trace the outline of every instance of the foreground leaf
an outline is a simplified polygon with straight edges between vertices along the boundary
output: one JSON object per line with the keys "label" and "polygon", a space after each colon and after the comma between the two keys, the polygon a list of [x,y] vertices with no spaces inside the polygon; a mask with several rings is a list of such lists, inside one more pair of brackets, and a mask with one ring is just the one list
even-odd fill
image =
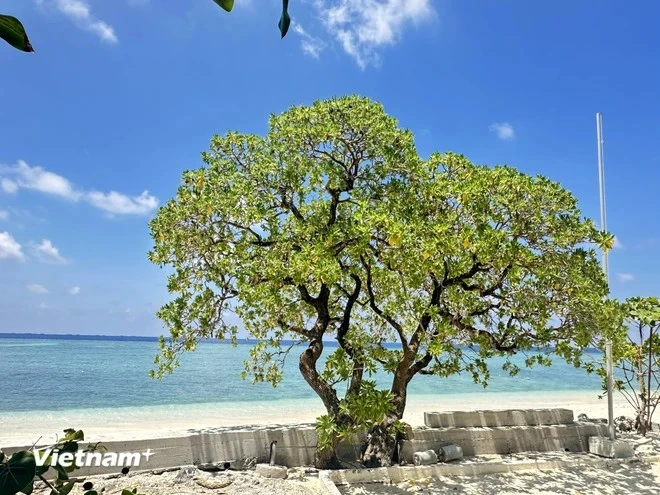
{"label": "foreground leaf", "polygon": [[279,30],[280,28],[281,38],[284,38],[286,35],[290,26],[291,19],[288,13],[288,6],[289,0],[283,0],[283,4],[281,17],[278,24]]}
{"label": "foreground leaf", "polygon": [[234,4],[234,0],[215,0],[213,1],[217,4],[227,12],[231,12],[233,8]]}
{"label": "foreground leaf", "polygon": [[0,37],[19,50],[27,52],[35,52],[29,40],[25,30],[21,22],[15,17],[4,15],[0,15]]}
{"label": "foreground leaf", "polygon": [[20,451],[15,453],[4,463],[0,465],[0,494],[12,494],[20,492],[30,484],[35,476],[36,464],[33,454],[28,451]]}

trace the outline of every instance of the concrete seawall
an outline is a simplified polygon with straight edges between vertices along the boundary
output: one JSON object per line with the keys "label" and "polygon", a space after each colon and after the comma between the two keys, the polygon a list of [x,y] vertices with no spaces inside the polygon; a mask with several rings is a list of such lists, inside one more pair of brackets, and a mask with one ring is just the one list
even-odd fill
{"label": "concrete seawall", "polygon": [[[238,467],[242,461],[252,458],[259,462],[268,462],[271,443],[277,441],[277,463],[290,467],[314,464],[317,437],[313,424],[291,426],[239,427],[192,430],[186,435],[140,440],[112,441],[102,442],[109,452],[120,452],[142,453],[148,450],[152,453],[148,460],[143,458],[137,470],[149,470],[210,463],[229,462]],[[589,436],[606,435],[606,425],[572,422],[572,416],[562,411],[551,414],[555,418],[559,418],[565,424],[551,425],[517,426],[420,428],[413,429],[413,439],[402,442],[402,453],[405,460],[418,450],[436,449],[442,444],[453,443],[461,446],[466,456],[489,454],[503,454],[530,451],[544,452],[553,451],[566,451],[579,452],[588,450]],[[358,435],[338,447],[339,458],[350,462],[357,459],[364,435]],[[119,469],[115,467],[93,466],[78,470],[75,475],[105,474],[116,473]],[[461,423],[474,424],[492,416],[476,410],[472,419],[461,412]],[[511,419],[512,415],[504,411],[492,420],[498,425]],[[6,455],[28,447],[2,448]],[[532,423],[539,424],[539,414],[527,415]],[[520,423],[525,414],[516,414],[515,422]]]}

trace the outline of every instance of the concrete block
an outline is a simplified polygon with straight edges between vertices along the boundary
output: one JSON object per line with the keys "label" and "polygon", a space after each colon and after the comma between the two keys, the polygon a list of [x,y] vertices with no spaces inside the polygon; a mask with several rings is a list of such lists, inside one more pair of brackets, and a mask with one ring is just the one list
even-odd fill
{"label": "concrete block", "polygon": [[286,466],[273,465],[262,463],[256,465],[255,472],[260,475],[267,478],[286,479],[288,474],[288,470]]}
{"label": "concrete block", "polygon": [[413,464],[416,466],[434,464],[438,463],[438,457],[435,451],[431,449],[425,451],[413,453]]}
{"label": "concrete block", "polygon": [[437,452],[444,446],[453,444],[461,447],[465,456],[527,452],[569,451],[574,452],[586,452],[589,448],[589,437],[606,434],[607,429],[606,425],[583,423],[574,423],[570,425],[478,428],[437,428],[416,430],[414,440],[402,441],[401,446],[401,457],[408,463],[412,463],[412,456],[414,452],[431,449]]}
{"label": "concrete block", "polygon": [[589,438],[589,452],[602,457],[613,458],[628,458],[634,456],[634,450],[632,444],[620,439],[611,440],[607,437],[601,436],[593,436]]}
{"label": "concrete block", "polygon": [[424,412],[424,419],[425,425],[432,428],[461,427],[486,427],[509,426],[529,426],[550,425],[571,424],[574,420],[573,410],[556,408],[557,409],[518,409],[436,412]]}

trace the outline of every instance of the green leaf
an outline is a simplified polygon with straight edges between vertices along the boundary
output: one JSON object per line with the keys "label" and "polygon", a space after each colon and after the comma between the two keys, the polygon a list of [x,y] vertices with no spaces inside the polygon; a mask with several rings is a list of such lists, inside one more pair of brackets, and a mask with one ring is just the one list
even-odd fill
{"label": "green leaf", "polygon": [[98,492],[95,490],[91,490],[83,493],[85,494],[83,495],[98,495]]}
{"label": "green leaf", "polygon": [[52,466],[57,472],[57,479],[60,480],[65,481],[69,479],[68,473],[64,467],[58,464]]}
{"label": "green leaf", "polygon": [[0,464],[0,494],[15,494],[28,487],[32,482],[35,475],[36,467],[34,456],[31,451],[20,451],[15,453],[4,463]]}
{"label": "green leaf", "polygon": [[65,437],[61,440],[65,442],[72,441],[80,441],[84,440],[84,432],[81,430],[77,430],[69,428],[69,429],[64,430],[65,436]]}
{"label": "green leaf", "polygon": [[128,489],[123,489],[121,493],[121,495],[134,495],[134,492]]}
{"label": "green leaf", "polygon": [[281,38],[284,38],[286,35],[290,26],[291,19],[288,13],[288,6],[289,0],[283,0],[282,13],[278,25],[281,34]]}
{"label": "green leaf", "polygon": [[215,0],[213,1],[217,4],[227,12],[231,12],[233,8],[234,4],[234,0]]}
{"label": "green leaf", "polygon": [[75,481],[70,481],[63,486],[59,489],[59,491],[60,495],[67,495],[71,492],[75,485]]}
{"label": "green leaf", "polygon": [[16,49],[27,52],[35,52],[29,40],[25,30],[21,22],[15,17],[4,15],[0,15],[0,38],[2,38]]}
{"label": "green leaf", "polygon": [[26,495],[31,495],[34,489],[34,480],[31,480],[29,484],[22,489],[21,492],[22,493]]}

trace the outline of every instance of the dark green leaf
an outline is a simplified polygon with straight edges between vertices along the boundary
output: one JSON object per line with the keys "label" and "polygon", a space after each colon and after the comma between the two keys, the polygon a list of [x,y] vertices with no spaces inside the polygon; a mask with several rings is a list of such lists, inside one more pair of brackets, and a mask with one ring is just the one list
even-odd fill
{"label": "dark green leaf", "polygon": [[64,486],[59,489],[60,495],[68,495],[71,491],[75,485],[75,481],[71,481],[67,483]]}
{"label": "dark green leaf", "polygon": [[31,451],[20,451],[15,453],[4,463],[0,465],[0,494],[15,494],[28,487],[35,475],[36,467],[34,456]]}
{"label": "dark green leaf", "polygon": [[65,469],[65,468],[58,464],[52,466],[57,472],[57,478],[60,480],[68,480],[69,478],[68,474]]}
{"label": "dark green leaf", "polygon": [[4,15],[0,15],[0,37],[19,50],[27,52],[34,52],[25,30],[21,22],[15,17]]}
{"label": "dark green leaf", "polygon": [[95,490],[91,490],[83,493],[85,494],[83,495],[98,495],[98,492]]}
{"label": "dark green leaf", "polygon": [[21,490],[21,494],[22,493],[26,495],[31,495],[33,491],[34,487],[34,480],[32,480],[28,485]]}
{"label": "dark green leaf", "polygon": [[291,19],[288,13],[288,6],[289,0],[282,0],[283,5],[282,8],[282,13],[278,25],[281,34],[281,38],[284,38],[286,35],[290,26]]}
{"label": "dark green leaf", "polygon": [[234,4],[234,0],[215,0],[213,1],[217,4],[227,12],[231,12],[233,8]]}

